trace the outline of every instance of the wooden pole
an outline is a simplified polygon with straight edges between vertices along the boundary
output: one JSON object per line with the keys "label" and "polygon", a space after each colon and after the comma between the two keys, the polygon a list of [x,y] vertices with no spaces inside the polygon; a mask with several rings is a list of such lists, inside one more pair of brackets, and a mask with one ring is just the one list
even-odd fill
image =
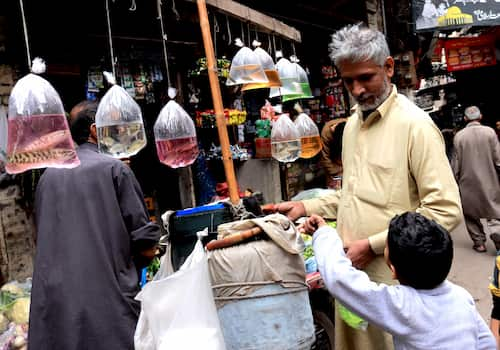
{"label": "wooden pole", "polygon": [[216,122],[220,143],[225,173],[229,191],[230,199],[234,205],[239,204],[240,200],[237,182],[234,170],[228,135],[219,82],[217,74],[217,65],[213,45],[205,0],[197,0],[197,4],[199,13],[199,18],[203,39],[204,46],[207,59],[207,67],[209,78],[214,108],[216,116]]}

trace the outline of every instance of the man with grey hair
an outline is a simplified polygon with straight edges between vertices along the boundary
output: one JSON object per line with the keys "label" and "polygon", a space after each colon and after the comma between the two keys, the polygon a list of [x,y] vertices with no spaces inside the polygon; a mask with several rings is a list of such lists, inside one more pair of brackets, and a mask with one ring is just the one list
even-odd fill
{"label": "man with grey hair", "polygon": [[[478,107],[470,106],[465,109],[464,118],[467,123],[466,127],[457,133],[454,139],[454,153],[451,162],[455,177],[459,186],[466,226],[473,243],[473,249],[478,252],[486,252],[486,235],[479,218],[494,219],[500,219],[500,185],[497,172],[500,168],[500,145],[495,131],[491,128],[480,124],[482,115]],[[497,250],[500,246],[498,232],[494,232],[491,238],[496,244]],[[490,225],[491,230],[499,230],[498,225]]]}
{"label": "man with grey hair", "polygon": [[[391,273],[384,260],[383,256],[389,222],[396,215],[408,211],[414,211],[434,220],[450,231],[459,223],[462,215],[459,193],[446,155],[442,135],[430,117],[404,96],[398,93],[396,87],[389,82],[394,73],[394,60],[390,55],[386,40],[381,32],[352,24],[333,34],[330,46],[331,57],[338,69],[346,87],[356,103],[344,129],[342,154],[343,172],[342,189],[331,195],[299,202],[286,202],[278,205],[278,210],[292,219],[306,215],[317,214],[337,220],[337,229],[343,241],[346,254],[356,268],[364,270],[372,280],[379,283],[394,284]],[[336,350],[353,349],[393,349],[392,337],[372,324],[365,331],[352,328],[343,320],[336,308]]]}

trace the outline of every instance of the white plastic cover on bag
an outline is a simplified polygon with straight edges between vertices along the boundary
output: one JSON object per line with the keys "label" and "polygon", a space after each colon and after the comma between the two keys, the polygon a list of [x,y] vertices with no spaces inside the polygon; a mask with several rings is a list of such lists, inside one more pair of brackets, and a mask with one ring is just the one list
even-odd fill
{"label": "white plastic cover on bag", "polygon": [[8,118],[7,173],[16,174],[32,169],[48,167],[61,168],[73,168],[81,164],[75,151],[63,105],[59,95],[48,81],[33,73],[39,74],[45,72],[45,63],[40,58],[35,58],[31,73],[20,79],[15,85],[9,98]]}
{"label": "white plastic cover on bag", "polygon": [[191,118],[183,108],[176,102],[171,100],[161,110],[154,127],[154,132],[157,152],[160,162],[170,167],[175,168],[184,167],[192,164],[197,158],[199,151],[197,141],[195,126]]}
{"label": "white plastic cover on bag", "polygon": [[232,60],[228,78],[225,84],[229,86],[234,85],[250,83],[264,83],[269,81],[265,74],[258,56],[248,47],[242,47],[236,54]]}
{"label": "white plastic cover on bag", "polygon": [[178,271],[167,276],[168,272],[165,271],[165,260],[161,265],[158,278],[146,284],[143,289],[135,298],[141,302],[142,308],[135,335],[134,340],[136,350],[168,350],[172,349],[195,350],[225,350],[224,340],[215,304],[211,287],[206,253],[200,240],[198,240],[193,251]]}
{"label": "white plastic cover on bag", "polygon": [[301,158],[310,158],[314,156],[319,153],[322,147],[321,139],[318,127],[308,115],[304,113],[300,113],[294,122],[297,127],[300,136],[301,144]]}
{"label": "white plastic cover on bag", "polygon": [[300,157],[301,151],[300,137],[297,128],[290,118],[288,114],[281,114],[277,121],[273,125],[271,133],[271,146],[272,156],[279,161],[284,162],[292,162]]}
{"label": "white plastic cover on bag", "polygon": [[100,102],[95,116],[99,151],[110,155],[116,158],[127,158],[136,154],[145,147],[147,142],[144,128],[141,109],[131,96],[121,87],[114,84],[114,79],[105,74],[107,78],[113,86],[107,91]]}

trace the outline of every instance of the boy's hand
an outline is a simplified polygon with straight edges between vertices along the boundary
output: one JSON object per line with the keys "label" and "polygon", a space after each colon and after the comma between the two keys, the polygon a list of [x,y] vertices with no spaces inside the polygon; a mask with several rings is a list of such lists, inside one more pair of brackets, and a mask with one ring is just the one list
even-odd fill
{"label": "boy's hand", "polygon": [[314,214],[308,218],[299,228],[299,232],[305,233],[311,235],[319,228],[325,225],[326,225],[326,223],[323,218],[317,215]]}

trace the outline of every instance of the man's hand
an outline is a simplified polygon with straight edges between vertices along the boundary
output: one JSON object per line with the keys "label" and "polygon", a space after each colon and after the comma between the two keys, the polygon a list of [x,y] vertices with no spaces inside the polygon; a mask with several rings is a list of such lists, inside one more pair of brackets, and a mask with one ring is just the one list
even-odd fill
{"label": "man's hand", "polygon": [[302,202],[298,201],[290,201],[288,202],[284,202],[276,205],[277,209],[278,212],[285,215],[292,221],[294,221],[300,217],[304,216],[306,215],[306,211],[304,206]]}
{"label": "man's hand", "polygon": [[308,218],[300,227],[299,225],[299,231],[306,234],[312,235],[316,230],[325,225],[326,225],[326,223],[323,218],[315,214],[314,214]]}
{"label": "man's hand", "polygon": [[158,247],[156,244],[155,246],[148,249],[144,250],[141,251],[140,254],[143,258],[151,260],[159,253]]}
{"label": "man's hand", "polygon": [[352,261],[353,266],[359,269],[365,268],[376,256],[372,250],[369,243],[368,239],[364,239],[362,240],[357,240],[344,245],[344,249],[348,258]]}

